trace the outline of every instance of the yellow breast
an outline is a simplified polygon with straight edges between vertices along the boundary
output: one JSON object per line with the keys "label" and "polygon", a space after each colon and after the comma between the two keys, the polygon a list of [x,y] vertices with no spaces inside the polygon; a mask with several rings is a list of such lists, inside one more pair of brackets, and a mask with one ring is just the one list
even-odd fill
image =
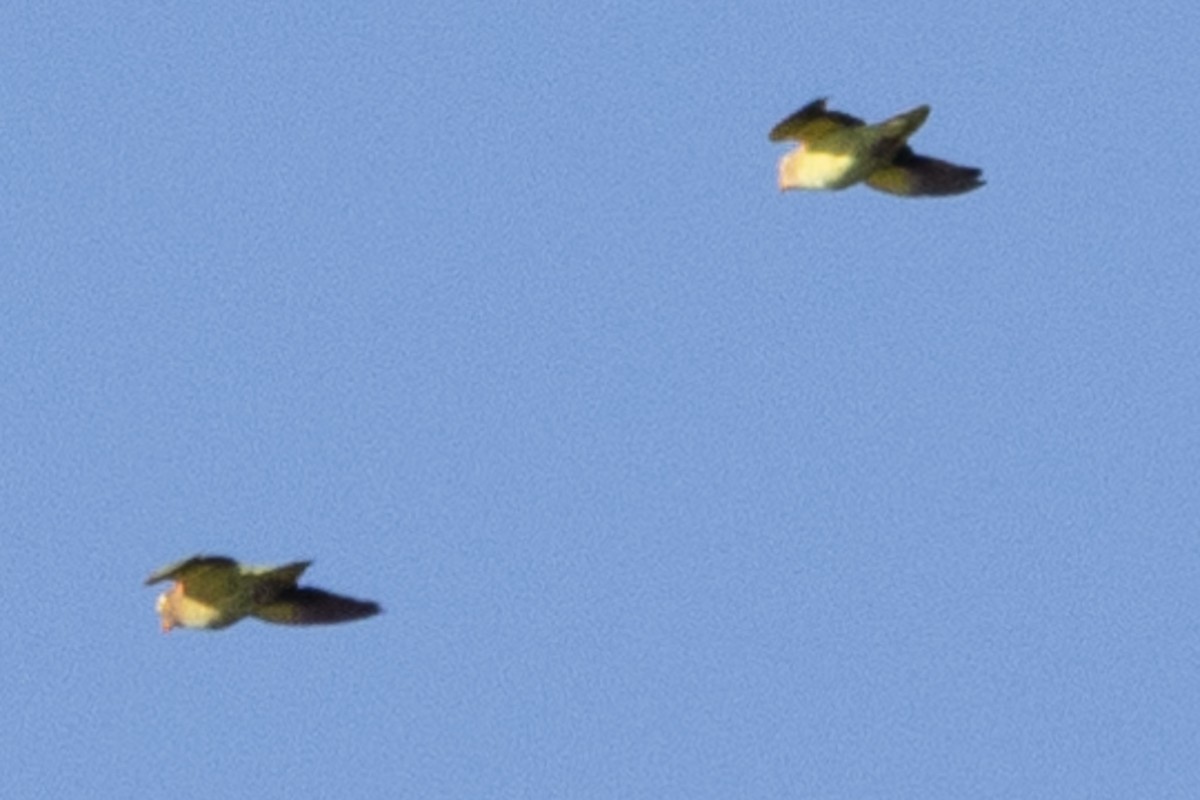
{"label": "yellow breast", "polygon": [[204,628],[211,627],[220,622],[221,610],[217,608],[190,598],[182,590],[182,584],[177,584],[173,589],[162,594],[157,600],[156,609],[161,616],[164,629],[168,630],[172,627],[177,626],[196,628]]}
{"label": "yellow breast", "polygon": [[851,154],[845,153],[811,152],[802,145],[782,157],[779,166],[779,186],[781,190],[794,189],[841,189],[859,181],[863,177],[853,174],[857,159]]}

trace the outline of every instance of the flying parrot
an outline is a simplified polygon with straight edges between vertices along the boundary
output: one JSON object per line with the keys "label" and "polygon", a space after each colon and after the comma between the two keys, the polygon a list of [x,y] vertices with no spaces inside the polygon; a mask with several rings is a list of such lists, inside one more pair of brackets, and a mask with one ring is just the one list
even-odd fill
{"label": "flying parrot", "polygon": [[923,105],[874,125],[868,125],[856,117],[826,109],[826,98],[821,98],[810,103],[781,121],[770,131],[769,139],[774,142],[793,140],[800,144],[779,161],[778,183],[781,190],[797,189],[840,190],[861,182],[879,191],[906,197],[955,195],[973,190],[983,185],[980,169],[960,166],[914,153],[906,142],[926,120],[930,112],[929,106]]}
{"label": "flying parrot", "polygon": [[243,565],[228,557],[200,555],[169,565],[151,574],[145,582],[147,586],[166,580],[175,580],[174,585],[158,597],[156,607],[164,633],[178,627],[215,630],[225,628],[249,615],[270,623],[296,625],[325,624],[352,621],[372,616],[382,611],[377,603],[346,597],[315,588],[297,586],[297,581],[312,562],[302,561],[275,567]]}

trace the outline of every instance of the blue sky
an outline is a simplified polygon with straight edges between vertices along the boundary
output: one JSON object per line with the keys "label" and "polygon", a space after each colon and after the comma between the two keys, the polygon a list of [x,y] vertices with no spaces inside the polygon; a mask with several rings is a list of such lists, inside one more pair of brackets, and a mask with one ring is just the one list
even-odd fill
{"label": "blue sky", "polygon": [[[3,508],[0,794],[6,797],[715,798],[1194,798],[1200,790],[1200,631],[1200,301],[1197,124],[1200,14],[1193,3],[968,7],[958,3],[587,4],[396,4],[39,4],[0,13],[0,96],[5,213],[0,216],[0,502]],[[928,102],[934,114],[912,142],[918,151],[985,169],[986,188],[955,199],[912,201],[868,191],[779,194],[769,127],[802,104],[829,94],[832,106],[874,120]],[[148,572],[197,551],[268,563],[311,557],[310,583],[381,602],[387,613],[356,625],[296,630],[248,621],[222,632],[158,633]]]}

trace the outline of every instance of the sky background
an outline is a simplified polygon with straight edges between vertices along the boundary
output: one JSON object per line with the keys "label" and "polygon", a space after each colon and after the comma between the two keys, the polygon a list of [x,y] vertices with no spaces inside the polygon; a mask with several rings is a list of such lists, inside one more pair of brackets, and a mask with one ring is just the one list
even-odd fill
{"label": "sky background", "polygon": [[[0,509],[0,678],[0,797],[687,798],[1194,798],[1200,794],[1200,201],[1200,8],[1194,3],[845,3],[435,3],[12,4],[0,13]],[[934,113],[912,142],[917,151],[985,169],[986,188],[954,199],[905,200],[858,188],[839,193],[778,193],[770,126],[815,96],[874,121],[926,102]],[[293,629],[247,621],[225,631],[159,633],[147,573],[199,551],[263,563],[314,558],[309,583],[381,602],[385,615],[347,626]]]}

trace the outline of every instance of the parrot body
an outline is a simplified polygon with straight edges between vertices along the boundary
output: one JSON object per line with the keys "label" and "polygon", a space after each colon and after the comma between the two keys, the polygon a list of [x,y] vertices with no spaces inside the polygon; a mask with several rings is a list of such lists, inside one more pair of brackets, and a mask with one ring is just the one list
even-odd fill
{"label": "parrot body", "polygon": [[250,616],[272,623],[300,625],[337,623],[365,618],[381,612],[378,604],[338,595],[315,588],[297,586],[297,581],[312,562],[302,561],[275,567],[248,566],[224,556],[196,556],[160,569],[147,578],[146,586],[166,580],[175,580],[174,585],[158,597],[156,605],[164,633],[178,627],[219,630]]}
{"label": "parrot body", "polygon": [[839,190],[864,182],[876,190],[900,196],[944,196],[964,193],[982,186],[981,170],[915,154],[906,142],[929,117],[930,107],[921,106],[877,124],[868,125],[858,118],[840,112],[826,110],[826,99],[819,99],[805,106],[776,125],[769,134],[770,141],[796,141],[799,145],[780,159],[778,179],[780,189]]}

